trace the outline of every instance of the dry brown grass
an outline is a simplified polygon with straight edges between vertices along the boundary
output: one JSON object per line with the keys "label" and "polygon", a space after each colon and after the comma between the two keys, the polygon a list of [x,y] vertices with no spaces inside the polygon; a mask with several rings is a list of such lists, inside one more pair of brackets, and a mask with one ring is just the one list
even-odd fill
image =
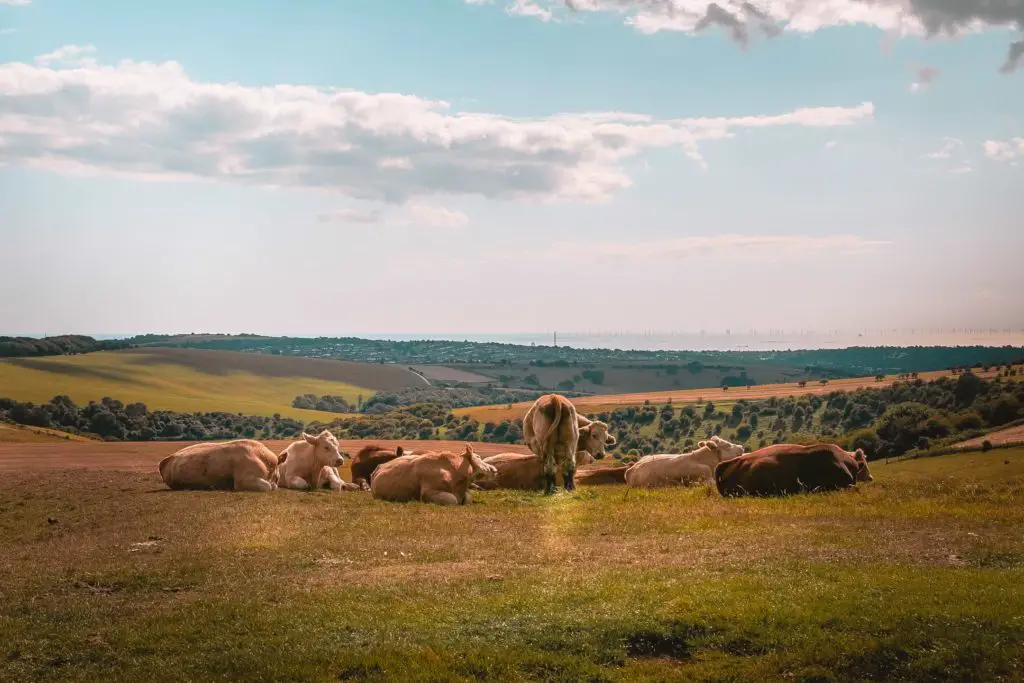
{"label": "dry brown grass", "polygon": [[1009,428],[993,432],[986,435],[972,439],[957,444],[953,447],[964,449],[973,449],[980,448],[984,441],[988,441],[994,446],[1014,444],[1024,444],[1024,425],[1018,425]]}
{"label": "dry brown grass", "polygon": [[18,425],[0,424],[0,444],[49,443],[55,443],[68,441],[79,442],[88,442],[92,440],[85,437],[47,428]]}

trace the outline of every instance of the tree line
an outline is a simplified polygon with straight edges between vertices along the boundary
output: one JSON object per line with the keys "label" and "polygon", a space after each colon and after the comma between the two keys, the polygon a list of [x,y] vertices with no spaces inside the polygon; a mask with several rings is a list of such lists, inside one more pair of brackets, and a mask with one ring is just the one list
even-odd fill
{"label": "tree line", "polygon": [[97,340],[89,336],[77,335],[62,335],[53,337],[37,338],[0,336],[0,357],[32,357],[79,354],[103,350],[113,350],[127,348],[133,346],[128,340]]}

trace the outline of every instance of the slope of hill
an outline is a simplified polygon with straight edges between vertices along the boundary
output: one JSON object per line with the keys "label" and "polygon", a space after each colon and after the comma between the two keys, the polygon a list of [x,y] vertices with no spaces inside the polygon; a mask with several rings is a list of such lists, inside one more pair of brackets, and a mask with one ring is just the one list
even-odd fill
{"label": "slope of hill", "polygon": [[337,417],[332,413],[291,408],[295,396],[307,393],[341,396],[353,404],[381,389],[395,389],[424,383],[423,379],[406,369],[392,365],[377,365],[221,351],[152,348],[138,349],[53,358],[21,358],[0,361],[0,396],[25,401],[44,402],[56,395],[67,395],[80,404],[107,396],[126,402],[143,402],[150,408],[188,412],[199,411],[221,411],[270,416],[275,413],[307,421]]}
{"label": "slope of hill", "polygon": [[85,437],[52,429],[19,425],[0,424],[0,444],[58,443],[69,442],[89,442],[92,440]]}

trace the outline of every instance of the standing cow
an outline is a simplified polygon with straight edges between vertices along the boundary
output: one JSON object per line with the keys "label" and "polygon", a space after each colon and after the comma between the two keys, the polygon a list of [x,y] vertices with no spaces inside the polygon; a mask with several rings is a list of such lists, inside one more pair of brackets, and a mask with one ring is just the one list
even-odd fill
{"label": "standing cow", "polygon": [[171,489],[231,489],[239,491],[272,491],[278,487],[278,456],[259,441],[244,439],[215,443],[199,443],[184,448],[161,460],[158,467],[161,477]]}
{"label": "standing cow", "polygon": [[865,454],[860,448],[851,453],[833,444],[796,445],[780,444],[767,447],[737,458],[720,463],[714,471],[717,490],[724,496],[765,496],[784,495],[807,491],[831,491],[853,487],[856,483],[873,481]]}
{"label": "standing cow", "polygon": [[310,489],[317,490],[323,487],[328,487],[334,491],[359,490],[360,486],[346,483],[341,477],[337,469],[343,464],[345,455],[340,450],[337,438],[329,430],[324,430],[315,436],[302,432],[302,440],[291,443],[279,456],[279,485],[283,488],[303,490]]}
{"label": "standing cow", "polygon": [[552,495],[556,489],[556,473],[561,469],[566,491],[573,491],[575,487],[574,477],[580,429],[576,409],[569,400],[558,394],[548,394],[538,398],[524,416],[524,440],[531,451],[542,459],[545,482],[545,495]]}

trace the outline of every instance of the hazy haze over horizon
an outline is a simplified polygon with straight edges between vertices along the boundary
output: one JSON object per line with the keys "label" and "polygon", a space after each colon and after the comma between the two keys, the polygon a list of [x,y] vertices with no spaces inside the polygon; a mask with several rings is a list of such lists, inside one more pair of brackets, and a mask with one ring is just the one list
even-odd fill
{"label": "hazy haze over horizon", "polygon": [[301,3],[182,0],[172,5],[111,0],[99,9],[66,0],[0,0],[0,288],[0,333],[87,333],[91,330],[258,332],[283,335],[378,336],[405,329],[429,336],[531,337],[596,330],[732,331],[731,345],[779,342],[765,330],[817,330],[817,345],[876,338],[880,330],[1008,329],[1020,344],[1024,293],[1024,2],[841,0],[822,6],[803,2],[576,0],[576,12],[555,0],[360,0]]}

